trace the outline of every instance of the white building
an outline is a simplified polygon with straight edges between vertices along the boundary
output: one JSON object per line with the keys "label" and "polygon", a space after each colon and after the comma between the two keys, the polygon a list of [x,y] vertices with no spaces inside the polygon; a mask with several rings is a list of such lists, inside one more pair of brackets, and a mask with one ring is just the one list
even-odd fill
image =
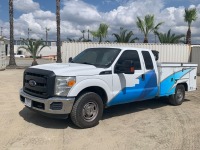
{"label": "white building", "polygon": [[[39,56],[55,56],[57,52],[57,50],[56,41],[47,41],[47,42],[48,47],[46,47],[43,49],[42,50],[38,55]],[[20,49],[19,47],[24,45],[22,41],[23,40],[15,40],[14,43],[14,53],[17,54],[24,55],[28,57],[29,56],[31,56],[31,54],[24,49]],[[8,56],[10,52],[10,48],[9,43],[10,45],[10,40],[6,38],[4,38],[5,40],[4,45],[5,43],[5,50],[6,56]],[[44,41],[45,42],[46,44],[46,41]]]}

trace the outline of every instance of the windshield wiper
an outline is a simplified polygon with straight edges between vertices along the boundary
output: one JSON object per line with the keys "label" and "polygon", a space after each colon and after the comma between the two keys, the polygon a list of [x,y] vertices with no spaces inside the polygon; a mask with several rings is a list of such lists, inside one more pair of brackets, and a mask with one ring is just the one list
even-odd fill
{"label": "windshield wiper", "polygon": [[86,64],[95,66],[95,65],[88,62],[82,62],[82,64]]}

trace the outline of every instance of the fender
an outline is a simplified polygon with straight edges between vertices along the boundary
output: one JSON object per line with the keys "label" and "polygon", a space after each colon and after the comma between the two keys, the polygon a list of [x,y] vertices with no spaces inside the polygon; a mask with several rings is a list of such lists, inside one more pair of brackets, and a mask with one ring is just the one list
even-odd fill
{"label": "fender", "polygon": [[108,98],[108,102],[111,98],[112,100],[113,95],[112,97],[112,91],[106,83],[106,82],[100,79],[85,79],[87,80],[83,80],[75,85],[69,92],[67,96],[70,97],[76,97],[80,92],[86,88],[93,86],[103,88],[106,93]]}

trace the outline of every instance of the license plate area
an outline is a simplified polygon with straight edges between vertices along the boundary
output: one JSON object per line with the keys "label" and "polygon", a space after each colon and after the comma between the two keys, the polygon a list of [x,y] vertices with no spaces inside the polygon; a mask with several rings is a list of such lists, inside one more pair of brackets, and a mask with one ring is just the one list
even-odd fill
{"label": "license plate area", "polygon": [[32,105],[32,100],[27,98],[25,98],[25,104],[27,107],[31,107]]}

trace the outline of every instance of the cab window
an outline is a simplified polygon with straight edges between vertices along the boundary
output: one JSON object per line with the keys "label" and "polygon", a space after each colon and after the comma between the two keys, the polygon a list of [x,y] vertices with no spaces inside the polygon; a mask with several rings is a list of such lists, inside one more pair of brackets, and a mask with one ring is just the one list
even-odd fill
{"label": "cab window", "polygon": [[142,51],[142,54],[144,59],[145,65],[147,70],[151,70],[155,68],[154,67],[153,64],[152,59],[149,52],[147,51]]}
{"label": "cab window", "polygon": [[128,50],[124,51],[117,62],[117,64],[121,64],[126,60],[132,60],[133,61],[135,70],[141,70],[141,65],[139,56],[137,51],[135,50]]}

